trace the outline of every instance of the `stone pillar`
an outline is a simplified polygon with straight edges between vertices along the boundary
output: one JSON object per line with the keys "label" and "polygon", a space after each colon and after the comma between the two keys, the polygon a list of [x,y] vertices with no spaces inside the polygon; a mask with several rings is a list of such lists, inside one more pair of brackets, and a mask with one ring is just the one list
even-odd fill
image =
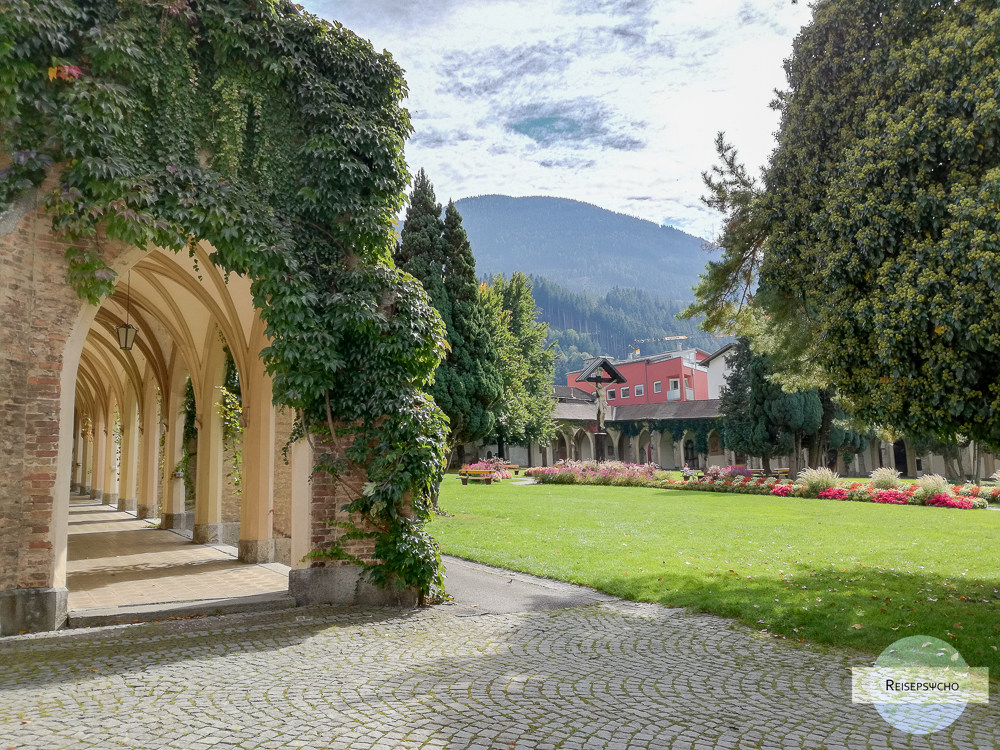
{"label": "stone pillar", "polygon": [[115,438],[113,411],[110,409],[105,421],[106,427],[106,441],[104,475],[104,492],[101,501],[106,505],[114,505],[117,509],[118,491],[118,466],[117,445]]}
{"label": "stone pillar", "polygon": [[164,461],[164,484],[161,513],[161,527],[167,529],[182,529],[189,528],[194,516],[186,511],[184,477],[176,472],[176,467],[182,456],[184,448],[183,443],[184,419],[183,404],[186,381],[178,372],[173,379],[173,386],[165,403],[166,419]]}
{"label": "stone pillar", "polygon": [[121,414],[122,435],[121,448],[121,469],[117,510],[135,513],[137,509],[138,468],[139,450],[138,407],[136,393],[130,388],[126,396],[125,404]]}
{"label": "stone pillar", "polygon": [[79,494],[81,486],[83,438],[82,437],[82,424],[83,418],[78,414],[74,414],[73,437],[73,463],[71,475],[71,494]]}
{"label": "stone pillar", "polygon": [[82,444],[80,453],[81,457],[80,474],[81,478],[79,490],[80,494],[89,496],[91,487],[92,453],[92,420],[85,418],[81,426],[82,436]]}
{"label": "stone pillar", "polygon": [[158,492],[160,424],[161,415],[157,405],[155,385],[151,381],[145,383],[142,401],[142,415],[140,436],[139,473],[137,488],[137,500],[136,515],[138,519],[158,517]]}
{"label": "stone pillar", "polygon": [[255,372],[243,388],[243,414],[245,425],[243,436],[243,485],[239,549],[239,559],[248,562],[260,563],[274,561],[274,546],[272,526],[274,478],[274,456],[275,418],[270,377],[265,374],[262,368],[255,368]]}
{"label": "stone pillar", "polygon": [[222,515],[222,504],[224,477],[223,421],[220,411],[221,392],[218,387],[224,382],[225,360],[221,345],[216,342],[197,401],[199,419],[196,482],[196,500],[193,533],[193,541],[197,543],[219,543],[223,541]]}
{"label": "stone pillar", "polygon": [[93,431],[93,456],[91,472],[91,481],[90,496],[92,500],[103,501],[106,457],[107,451],[106,420],[104,407],[99,407],[95,416]]}

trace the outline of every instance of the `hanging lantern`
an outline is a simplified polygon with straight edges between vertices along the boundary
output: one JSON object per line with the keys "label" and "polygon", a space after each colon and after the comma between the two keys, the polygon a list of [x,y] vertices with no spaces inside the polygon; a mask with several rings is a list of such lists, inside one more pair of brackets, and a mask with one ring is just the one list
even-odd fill
{"label": "hanging lantern", "polygon": [[127,288],[126,313],[126,322],[116,328],[120,349],[128,351],[132,350],[136,335],[137,329],[129,323],[130,305],[130,270]]}
{"label": "hanging lantern", "polygon": [[125,323],[117,327],[116,330],[118,337],[119,345],[122,350],[132,350],[137,330],[132,324]]}

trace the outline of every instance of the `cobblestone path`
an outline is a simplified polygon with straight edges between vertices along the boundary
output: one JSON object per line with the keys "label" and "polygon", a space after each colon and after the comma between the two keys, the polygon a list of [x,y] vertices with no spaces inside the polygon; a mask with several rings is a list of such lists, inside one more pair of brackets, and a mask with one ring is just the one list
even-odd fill
{"label": "cobblestone path", "polygon": [[566,609],[519,614],[478,614],[448,605],[421,611],[361,611],[319,607],[8,638],[0,642],[0,750],[7,748],[216,748],[471,748],[480,749],[765,748],[982,748],[1000,748],[1000,718],[995,706],[971,706],[949,730],[925,737],[894,732],[871,707],[851,704],[849,666],[870,666],[870,661],[773,640],[720,618],[661,607],[613,601]]}

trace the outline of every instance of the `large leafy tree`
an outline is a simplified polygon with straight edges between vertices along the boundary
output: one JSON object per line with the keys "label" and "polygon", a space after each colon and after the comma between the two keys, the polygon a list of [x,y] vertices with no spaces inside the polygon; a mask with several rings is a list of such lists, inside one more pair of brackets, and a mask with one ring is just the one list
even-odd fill
{"label": "large leafy tree", "polygon": [[498,274],[487,289],[496,299],[504,325],[508,333],[503,356],[504,394],[497,413],[495,436],[500,457],[506,457],[506,446],[510,444],[526,445],[531,441],[546,442],[552,431],[551,413],[554,407],[551,391],[555,362],[554,346],[547,343],[548,325],[538,320],[540,313],[535,303],[530,279],[522,272],[515,272],[509,280]]}
{"label": "large leafy tree", "polygon": [[[897,431],[945,438],[960,433],[1000,446],[1000,372],[1000,308],[994,302],[1000,276],[1000,73],[995,60],[1000,41],[1000,11],[992,0],[820,0],[786,64],[788,88],[775,103],[782,115],[779,144],[757,185],[733,157],[708,176],[711,200],[728,215],[723,233],[724,261],[711,267],[698,290],[700,311],[715,313],[714,325],[740,325],[742,295],[752,290],[756,319],[765,321],[777,365],[806,361],[819,364],[825,381],[849,399],[856,416],[868,423],[889,425]],[[723,157],[736,155],[720,140]]]}
{"label": "large leafy tree", "polygon": [[495,428],[496,410],[503,395],[502,359],[504,328],[500,318],[480,302],[473,254],[459,214],[453,203],[449,202],[442,220],[442,211],[426,173],[421,169],[416,177],[395,257],[400,267],[420,280],[445,323],[448,354],[437,370],[429,392],[449,419],[449,438],[452,449],[490,435]]}

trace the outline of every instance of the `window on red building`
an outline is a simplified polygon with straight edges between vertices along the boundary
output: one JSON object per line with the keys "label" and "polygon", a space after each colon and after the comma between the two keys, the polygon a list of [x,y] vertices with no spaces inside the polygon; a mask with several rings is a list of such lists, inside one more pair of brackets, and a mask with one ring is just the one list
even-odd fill
{"label": "window on red building", "polygon": [[653,389],[654,393],[660,393],[661,391],[661,381],[654,381],[653,385]]}
{"label": "window on red building", "polygon": [[629,397],[629,387],[623,387],[619,390],[621,390],[621,398],[625,399]]}
{"label": "window on red building", "polygon": [[634,388],[634,395],[637,397],[643,396],[644,392],[644,385],[636,385]]}
{"label": "window on red building", "polygon": [[616,390],[614,389],[609,389],[607,392],[607,401],[611,401],[616,399]]}

